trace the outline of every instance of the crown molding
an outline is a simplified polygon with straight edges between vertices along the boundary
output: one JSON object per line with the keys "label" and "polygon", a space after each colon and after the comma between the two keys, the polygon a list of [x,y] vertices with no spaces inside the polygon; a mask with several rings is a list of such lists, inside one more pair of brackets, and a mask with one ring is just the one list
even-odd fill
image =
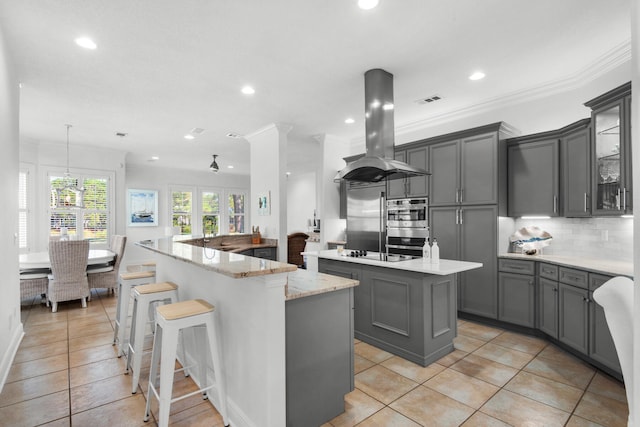
{"label": "crown molding", "polygon": [[281,134],[287,135],[293,128],[293,126],[288,124],[282,123],[271,123],[257,130],[243,136],[244,139],[249,140],[254,137],[271,130],[277,130]]}
{"label": "crown molding", "polygon": [[[493,110],[497,108],[521,103],[550,96],[579,88],[625,63],[630,62],[632,57],[631,39],[628,39],[604,54],[582,69],[573,74],[536,86],[527,88],[471,105],[405,124],[396,127],[396,135],[401,135],[424,129],[429,127]],[[365,137],[360,137],[351,145],[356,145],[363,142]]]}

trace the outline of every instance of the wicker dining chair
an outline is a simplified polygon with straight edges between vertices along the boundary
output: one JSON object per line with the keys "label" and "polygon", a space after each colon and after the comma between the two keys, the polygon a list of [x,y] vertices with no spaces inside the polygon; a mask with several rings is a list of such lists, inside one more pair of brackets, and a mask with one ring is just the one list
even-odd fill
{"label": "wicker dining chair", "polygon": [[304,250],[307,240],[309,236],[307,234],[300,232],[296,232],[298,233],[293,233],[287,236],[288,256],[287,263],[295,265],[299,267],[303,266],[304,262],[304,258],[301,254]]}
{"label": "wicker dining chair", "polygon": [[89,289],[86,270],[89,250],[89,240],[80,240],[78,241],[53,241],[49,242],[49,254],[52,274],[49,277],[47,296],[48,301],[52,302],[52,311],[57,312],[58,302],[81,299],[82,307],[86,309],[86,300],[89,295]]}
{"label": "wicker dining chair", "polygon": [[21,300],[32,298],[44,295],[47,293],[48,281],[48,274],[45,272],[32,272],[28,273],[20,273],[20,294]]}
{"label": "wicker dining chair", "polygon": [[101,288],[105,288],[115,292],[118,286],[118,279],[120,263],[121,263],[125,249],[127,239],[126,236],[120,235],[114,235],[111,240],[110,250],[116,254],[113,264],[108,266],[94,269],[90,268],[87,271],[88,281],[90,289]]}

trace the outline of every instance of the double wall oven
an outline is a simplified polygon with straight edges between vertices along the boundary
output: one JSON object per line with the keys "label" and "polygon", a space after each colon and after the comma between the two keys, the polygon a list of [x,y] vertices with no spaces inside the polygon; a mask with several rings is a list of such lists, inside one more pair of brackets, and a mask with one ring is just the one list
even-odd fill
{"label": "double wall oven", "polygon": [[422,257],[422,247],[429,236],[428,217],[428,199],[426,198],[402,199],[395,199],[387,200],[385,213],[386,217],[386,251],[390,254],[406,255]]}

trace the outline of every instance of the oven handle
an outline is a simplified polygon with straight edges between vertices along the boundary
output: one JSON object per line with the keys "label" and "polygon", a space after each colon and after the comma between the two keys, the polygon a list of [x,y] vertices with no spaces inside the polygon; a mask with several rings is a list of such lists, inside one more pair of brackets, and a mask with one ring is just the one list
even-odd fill
{"label": "oven handle", "polygon": [[394,249],[400,249],[415,250],[420,249],[423,247],[419,245],[413,246],[399,245],[391,244],[387,244],[387,249],[391,248]]}

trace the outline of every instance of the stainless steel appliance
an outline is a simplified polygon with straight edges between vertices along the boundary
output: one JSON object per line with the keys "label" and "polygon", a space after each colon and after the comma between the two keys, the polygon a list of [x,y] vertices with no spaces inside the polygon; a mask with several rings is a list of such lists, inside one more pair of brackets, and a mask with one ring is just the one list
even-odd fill
{"label": "stainless steel appliance", "polygon": [[347,183],[347,210],[346,249],[361,250],[380,253],[384,252],[384,244],[386,236],[385,231],[385,226],[383,214],[384,210],[385,192],[385,187],[384,183],[365,183],[352,181]]}
{"label": "stainless steel appliance", "polygon": [[428,217],[428,198],[418,198],[416,199],[394,199],[386,201],[386,250],[387,254],[406,255],[420,257],[422,256],[422,247],[429,236]]}
{"label": "stainless steel appliance", "polygon": [[394,116],[393,75],[381,69],[372,69],[365,72],[365,127],[366,149],[365,156],[348,164],[345,168],[338,172],[336,179],[341,180],[368,182],[378,182],[393,179],[401,179],[412,176],[430,175],[427,171],[394,159]]}

